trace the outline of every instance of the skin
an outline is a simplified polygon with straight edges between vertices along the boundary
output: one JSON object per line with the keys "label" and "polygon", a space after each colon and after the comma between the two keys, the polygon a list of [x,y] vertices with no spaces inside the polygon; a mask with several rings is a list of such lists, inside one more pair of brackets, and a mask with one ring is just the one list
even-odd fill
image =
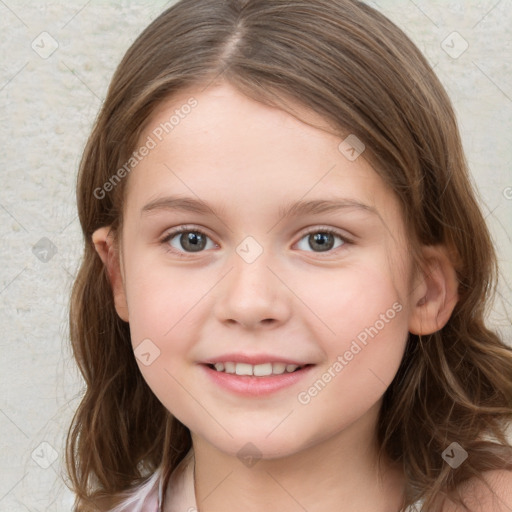
{"label": "skin", "polygon": [[[443,247],[423,247],[427,265],[425,272],[414,269],[398,200],[362,155],[352,162],[339,151],[340,136],[309,126],[285,112],[251,100],[223,82],[210,88],[184,91],[162,104],[154,113],[140,138],[141,143],[193,95],[199,103],[133,170],[128,179],[119,246],[114,243],[107,227],[99,229],[93,237],[98,253],[109,269],[118,315],[129,323],[134,350],[147,338],[161,353],[149,366],[137,362],[149,386],[169,411],[191,430],[196,461],[196,499],[201,512],[246,510],[254,511],[338,511],[342,502],[346,511],[396,512],[403,501],[404,476],[389,460],[377,468],[376,424],[383,394],[395,376],[405,349],[408,332],[427,334],[444,326],[457,300],[455,273]],[[228,352],[269,353],[316,364],[310,374],[295,385],[263,397],[241,397],[212,384],[198,363]],[[296,398],[327,372],[363,330],[378,321],[395,304],[401,305],[399,311],[307,405]],[[344,208],[334,212],[281,217],[278,208],[295,201],[336,198],[355,200],[373,209]],[[165,209],[142,210],[148,203],[172,194],[201,200],[215,209],[217,215]],[[183,226],[206,233],[208,242],[201,252],[187,252],[178,235],[162,243],[172,228]],[[323,233],[328,227],[349,241],[333,236],[334,248],[324,253],[309,242],[308,233]],[[247,236],[252,236],[264,252],[253,262],[247,263],[235,250]],[[252,467],[245,466],[236,454],[249,441],[261,452],[261,459]],[[304,116],[321,124],[322,119],[303,111]]]}

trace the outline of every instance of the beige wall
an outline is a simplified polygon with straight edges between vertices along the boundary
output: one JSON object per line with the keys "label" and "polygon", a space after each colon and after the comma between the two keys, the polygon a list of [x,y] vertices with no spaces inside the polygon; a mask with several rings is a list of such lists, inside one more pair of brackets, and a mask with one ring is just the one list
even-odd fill
{"label": "beige wall", "polygon": [[[69,289],[80,257],[81,237],[75,212],[74,183],[80,153],[114,69],[133,38],[166,6],[166,1],[34,1],[10,0],[0,3],[0,141],[0,235],[0,323],[5,337],[1,339],[0,380],[0,511],[70,511],[72,496],[61,483],[64,433],[76,407],[81,384],[67,348],[67,312]],[[405,30],[430,59],[456,105],[470,167],[501,257],[503,280],[492,323],[510,338],[511,330],[503,306],[511,301],[512,251],[511,237],[512,201],[512,62],[504,57],[512,53],[512,13],[509,2],[494,0],[469,1],[461,0],[382,0],[373,3]]]}

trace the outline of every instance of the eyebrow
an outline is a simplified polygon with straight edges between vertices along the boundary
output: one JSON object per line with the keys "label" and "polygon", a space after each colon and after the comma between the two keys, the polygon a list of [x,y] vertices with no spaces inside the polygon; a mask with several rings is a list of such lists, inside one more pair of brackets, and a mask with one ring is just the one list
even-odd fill
{"label": "eyebrow", "polygon": [[[377,210],[373,207],[352,199],[340,198],[328,200],[326,199],[305,201],[303,200],[288,204],[279,208],[279,218],[292,217],[298,217],[302,215],[311,215],[339,211],[345,209],[351,209],[362,210],[380,216]],[[160,210],[176,210],[208,215],[209,214],[218,217],[222,217],[222,212],[215,209],[203,201],[194,198],[174,196],[168,196],[153,200],[145,205],[141,211],[141,215]]]}
{"label": "eyebrow", "polygon": [[150,212],[161,210],[178,210],[204,214],[212,214],[217,215],[216,211],[204,202],[200,200],[192,198],[173,196],[168,196],[166,197],[159,198],[148,203],[141,209],[141,214],[152,213]]}

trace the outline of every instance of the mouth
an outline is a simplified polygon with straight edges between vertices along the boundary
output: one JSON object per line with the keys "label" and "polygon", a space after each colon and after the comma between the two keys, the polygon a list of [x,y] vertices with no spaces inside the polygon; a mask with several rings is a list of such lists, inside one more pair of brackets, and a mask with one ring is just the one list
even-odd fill
{"label": "mouth", "polygon": [[215,387],[243,397],[260,399],[281,392],[285,393],[285,388],[292,388],[300,385],[316,364],[292,364],[288,362],[273,362],[254,364],[226,361],[218,361],[216,362],[203,363],[199,365],[203,370],[206,376]]}
{"label": "mouth", "polygon": [[288,364],[281,362],[271,362],[252,365],[252,364],[237,362],[225,361],[227,362],[205,363],[208,367],[216,372],[241,376],[266,377],[275,376],[297,372],[314,365],[311,364],[300,365],[294,364]]}

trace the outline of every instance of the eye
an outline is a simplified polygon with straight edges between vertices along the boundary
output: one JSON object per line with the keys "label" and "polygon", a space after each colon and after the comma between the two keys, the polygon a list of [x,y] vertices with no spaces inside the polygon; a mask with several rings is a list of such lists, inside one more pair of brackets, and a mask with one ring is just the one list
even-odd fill
{"label": "eye", "polygon": [[[183,226],[172,231],[165,236],[161,243],[171,247],[168,249],[179,254],[186,253],[196,253],[216,246],[206,234],[199,230]],[[207,245],[210,241],[210,246]]]}
{"label": "eye", "polygon": [[[202,231],[191,227],[183,226],[170,231],[161,241],[169,251],[181,256],[187,253],[198,253],[218,246]],[[310,231],[303,236],[297,244],[300,250],[311,252],[328,252],[347,244],[351,243],[347,238],[331,228],[318,228]],[[314,250],[309,251],[306,245]],[[335,242],[338,238],[338,243]]]}
{"label": "eye", "polygon": [[[304,246],[307,245],[313,249],[313,252],[327,252],[349,243],[351,243],[346,238],[336,231],[328,228],[316,228],[316,229],[308,232],[301,239],[298,244],[299,249],[307,251],[309,250]],[[336,246],[336,238],[340,241]],[[305,241],[300,247],[300,245],[303,240]]]}

